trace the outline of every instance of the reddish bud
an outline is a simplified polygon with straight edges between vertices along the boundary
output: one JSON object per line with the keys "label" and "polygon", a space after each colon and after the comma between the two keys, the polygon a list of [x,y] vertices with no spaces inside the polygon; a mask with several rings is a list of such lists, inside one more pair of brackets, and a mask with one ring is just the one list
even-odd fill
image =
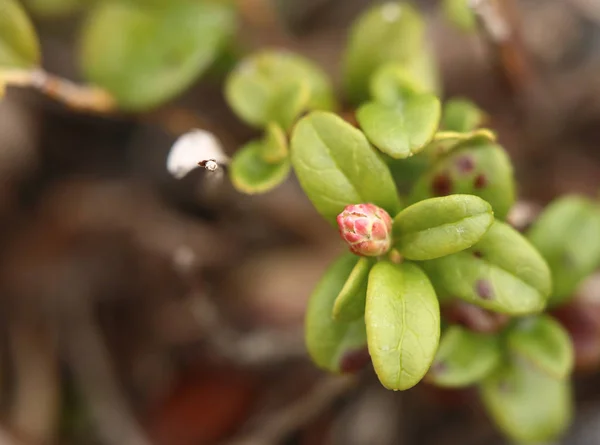
{"label": "reddish bud", "polygon": [[367,204],[350,205],[345,208],[343,212],[338,215],[337,220],[341,236],[348,244],[352,252],[358,255],[365,256],[377,256],[382,255],[388,252],[391,246],[391,238],[392,220],[389,214],[378,206]]}

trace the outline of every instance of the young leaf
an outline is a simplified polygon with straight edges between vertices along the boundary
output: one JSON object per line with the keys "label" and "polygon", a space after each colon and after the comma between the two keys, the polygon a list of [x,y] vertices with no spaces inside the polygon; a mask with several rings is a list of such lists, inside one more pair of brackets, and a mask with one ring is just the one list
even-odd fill
{"label": "young leaf", "polygon": [[229,172],[231,180],[234,186],[238,191],[249,194],[254,194],[267,192],[283,182],[287,177],[291,168],[289,160],[285,159],[277,164],[266,163],[261,155],[264,150],[262,141],[252,141],[247,144],[236,153],[231,162]]}
{"label": "young leaf", "polygon": [[508,334],[507,343],[510,351],[524,361],[528,362],[553,378],[564,379],[568,377],[572,371],[574,363],[574,354],[572,342],[568,334],[561,324],[548,315],[542,315],[521,320],[514,325]]}
{"label": "young leaf", "polygon": [[365,351],[366,343],[365,323],[363,318],[351,323],[335,321],[331,316],[334,302],[351,272],[360,258],[351,254],[344,254],[329,267],[311,295],[307,310],[305,322],[305,338],[308,352],[315,364],[324,369],[336,373],[344,371],[347,359],[359,352]]}
{"label": "young leaf", "polygon": [[225,93],[228,103],[239,117],[252,126],[262,127],[271,122],[276,122],[287,130],[301,113],[308,110],[330,110],[336,107],[330,83],[325,73],[319,67],[303,57],[292,53],[281,51],[263,51],[252,55],[240,63],[227,79]]}
{"label": "young leaf", "polygon": [[362,316],[365,311],[366,296],[368,277],[373,261],[366,257],[358,257],[360,258],[353,269],[335,301],[333,308],[333,319],[341,321],[352,321]]}
{"label": "young leaf", "polygon": [[445,197],[428,199],[412,205],[401,212],[394,218],[393,231],[395,246],[403,256],[411,260],[428,260],[445,256],[468,248],[480,240],[489,228],[494,220],[491,206],[479,197],[468,195],[454,195]]}
{"label": "young leaf", "polygon": [[356,117],[362,129],[372,144],[391,157],[397,159],[409,157],[421,151],[427,143],[431,141],[438,127],[440,116],[440,103],[436,96],[428,94],[408,96],[401,106],[390,106],[374,102],[369,102],[358,109]]}
{"label": "young leaf", "polygon": [[371,270],[368,284],[365,317],[368,345],[374,367],[379,379],[385,388],[396,390],[406,390],[417,384],[429,369],[437,349],[440,335],[440,321],[439,306],[434,290],[424,272],[417,265],[406,262],[398,265],[387,262],[378,262]]}
{"label": "young leaf", "polygon": [[553,291],[550,304],[555,305],[565,302],[576,290],[579,284],[596,269],[600,266],[600,207],[594,202],[586,198],[577,196],[566,196],[556,200],[548,206],[531,228],[527,235],[532,244],[536,247],[548,262],[552,271],[553,283]]}
{"label": "young leaf", "polygon": [[397,105],[404,102],[404,100],[415,94],[422,94],[430,91],[430,87],[423,78],[412,73],[407,65],[398,63],[389,63],[381,66],[375,71],[371,78],[369,85],[370,94],[373,100],[379,103],[390,106]]}
{"label": "young leaf", "polygon": [[423,265],[434,285],[448,293],[471,303],[493,311],[514,315],[524,315],[538,312],[543,309],[551,290],[551,280],[550,271],[547,264],[535,248],[517,231],[505,223],[496,220],[479,242],[469,249],[455,254],[427,262]]}
{"label": "young leaf", "polygon": [[476,30],[477,22],[473,11],[469,6],[469,0],[443,0],[443,9],[446,16],[451,23],[459,29],[463,31],[468,32]]}
{"label": "young leaf", "polygon": [[501,361],[501,351],[498,337],[494,335],[476,333],[455,324],[449,327],[443,334],[440,341],[440,345],[431,368],[426,379],[441,387],[464,387],[477,383],[497,368]]}
{"label": "young leaf", "polygon": [[291,140],[291,161],[303,189],[316,208],[326,219],[335,224],[337,215],[348,205],[359,203],[371,203],[381,207],[391,214],[396,214],[399,209],[399,198],[388,167],[377,152],[371,147],[363,133],[333,113],[314,111],[300,120],[294,128]]}
{"label": "young leaf", "polygon": [[409,3],[390,2],[380,5],[374,6],[362,15],[353,25],[350,31],[347,48],[344,57],[344,86],[350,100],[354,103],[359,103],[367,99],[370,79],[377,69],[384,64],[391,62],[405,63],[418,55],[422,51],[426,51],[423,44],[424,36],[424,24],[421,16]]}
{"label": "young leaf", "polygon": [[495,218],[504,219],[515,202],[515,184],[513,170],[510,160],[503,148],[498,145],[477,138],[461,144],[450,153],[437,161],[416,183],[409,198],[409,202],[414,203],[431,197],[449,195],[455,193],[476,195],[488,202],[493,207]]}
{"label": "young leaf", "polygon": [[469,132],[474,130],[482,125],[485,119],[485,115],[473,102],[460,98],[455,98],[447,101],[444,105],[442,116],[442,128],[447,131],[462,132]]}
{"label": "young leaf", "polygon": [[172,98],[190,86],[210,65],[233,32],[235,18],[233,9],[224,3],[199,1],[193,2],[170,2],[159,8],[151,8],[131,2],[107,1],[98,3],[90,15],[82,35],[81,61],[84,73],[90,81],[104,88],[113,94],[122,108],[128,110],[136,110],[152,108]]}
{"label": "young leaf", "polygon": [[264,140],[261,146],[261,155],[264,161],[271,163],[279,163],[285,160],[289,154],[287,137],[283,129],[278,125],[274,123],[269,123],[266,128]]}
{"label": "young leaf", "polygon": [[569,426],[572,415],[572,399],[570,381],[553,378],[526,363],[514,362],[504,366],[484,381],[481,387],[481,395],[488,413],[505,435],[517,443],[532,444],[551,442],[557,439]]}
{"label": "young leaf", "polygon": [[40,53],[39,44],[35,30],[23,8],[17,0],[0,0],[0,67],[11,68],[32,68],[40,64]]}

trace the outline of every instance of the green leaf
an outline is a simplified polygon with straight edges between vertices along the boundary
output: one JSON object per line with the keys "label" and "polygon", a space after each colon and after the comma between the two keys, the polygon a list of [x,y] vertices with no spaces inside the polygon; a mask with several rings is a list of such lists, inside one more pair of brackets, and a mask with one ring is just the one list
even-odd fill
{"label": "green leaf", "polygon": [[406,262],[398,265],[387,262],[378,262],[371,270],[369,277],[365,318],[369,351],[378,377],[384,387],[395,390],[406,390],[416,385],[426,374],[434,358],[438,345],[440,334],[440,318],[439,305],[433,288],[424,272],[417,265]]}
{"label": "green leaf", "polygon": [[406,63],[419,56],[420,52],[425,51],[424,44],[424,24],[421,15],[409,4],[402,2],[391,2],[380,5],[374,6],[358,18],[351,28],[347,46],[344,56],[344,87],[351,102],[359,103],[367,99],[369,92],[369,86],[370,78],[381,65],[392,62]]}
{"label": "green leaf", "polygon": [[563,434],[568,427],[572,417],[572,398],[570,380],[555,379],[525,363],[516,362],[505,365],[491,376],[485,380],[481,387],[481,396],[489,414],[503,433],[515,442],[526,444],[535,444],[553,441]]}
{"label": "green leaf", "polygon": [[494,220],[491,206],[479,197],[468,195],[453,195],[445,197],[428,199],[409,206],[396,216],[393,223],[393,234],[395,245],[402,255],[411,260],[428,260],[445,256],[469,248],[482,238]]}
{"label": "green leaf", "polygon": [[227,79],[225,93],[227,101],[236,114],[247,123],[256,127],[262,127],[271,122],[276,122],[287,130],[302,112],[310,110],[331,110],[335,108],[335,102],[329,80],[324,72],[311,61],[301,56],[289,52],[272,50],[259,52],[248,57],[239,64]]}
{"label": "green leaf", "polygon": [[274,123],[269,123],[266,128],[265,136],[261,148],[261,158],[268,163],[279,163],[287,159],[289,153],[287,136],[282,128],[278,125]]}
{"label": "green leaf", "polygon": [[369,143],[363,133],[333,113],[315,111],[299,120],[293,131],[291,141],[291,160],[300,183],[305,192],[316,208],[327,220],[334,224],[337,216],[348,204],[372,203],[381,207],[391,214],[396,214],[399,209],[399,198],[388,167],[377,152]]}
{"label": "green leaf", "polygon": [[573,294],[581,282],[600,266],[600,210],[598,204],[584,197],[574,196],[565,196],[554,201],[548,206],[529,230],[527,235],[529,239],[547,261],[552,271],[553,283],[553,291],[550,305],[565,303]]}
{"label": "green leaf", "polygon": [[342,371],[345,357],[365,348],[366,344],[366,336],[364,318],[348,323],[333,320],[331,315],[336,297],[342,289],[349,275],[360,258],[351,254],[346,254],[339,258],[329,267],[311,295],[306,313],[305,326],[305,338],[308,352],[316,365],[328,371],[337,373]]}
{"label": "green leaf", "polygon": [[423,152],[406,159],[395,159],[391,158],[387,159],[387,163],[399,191],[401,195],[408,194],[418,180],[428,169],[430,165],[429,157]]}
{"label": "green leaf", "polygon": [[171,2],[159,8],[151,8],[131,2],[108,1],[99,3],[90,15],[82,34],[81,61],[82,67],[87,79],[113,93],[121,108],[128,110],[148,109],[159,105],[184,91],[208,68],[233,33],[235,20],[234,10],[224,3],[204,1],[186,2]]}
{"label": "green leaf", "polygon": [[343,321],[352,321],[364,315],[365,309],[367,285],[369,273],[374,262],[366,257],[360,257],[336,299],[333,308],[333,319]]}
{"label": "green leaf", "polygon": [[261,155],[263,151],[263,142],[259,141],[251,141],[243,147],[236,153],[231,162],[229,172],[231,180],[234,186],[238,191],[249,194],[255,194],[267,192],[283,182],[287,177],[291,168],[289,160],[285,159],[277,164],[272,164],[265,162]]}
{"label": "green leaf", "polygon": [[550,376],[559,379],[567,378],[573,370],[574,358],[573,346],[569,335],[559,322],[546,314],[520,320],[514,325],[508,334],[507,343],[510,351],[524,361],[528,362]]}
{"label": "green leaf", "polygon": [[38,66],[40,62],[40,52],[38,39],[35,30],[26,13],[17,0],[0,0],[0,67],[9,68],[32,68]]}
{"label": "green leaf", "polygon": [[469,132],[474,130],[482,125],[485,119],[485,115],[482,110],[477,107],[473,102],[460,98],[455,98],[447,101],[444,105],[442,116],[442,127],[444,130],[458,132]]}
{"label": "green leaf", "polygon": [[429,94],[422,94],[406,98],[402,106],[390,106],[374,102],[370,102],[360,107],[356,114],[357,120],[371,143],[392,158],[399,159],[411,156],[421,151],[432,139],[438,127],[440,116],[440,103],[436,96]]}
{"label": "green leaf", "polygon": [[434,362],[426,378],[437,385],[444,387],[466,387],[478,382],[488,375],[500,365],[502,356],[498,337],[494,335],[477,333],[457,325],[449,327],[443,334],[440,343]]}
{"label": "green leaf", "polygon": [[449,195],[454,193],[476,195],[488,202],[493,208],[495,217],[499,219],[505,219],[516,198],[514,175],[510,160],[504,149],[498,145],[483,141],[478,138],[462,144],[447,155],[440,158],[417,182],[409,198],[409,202],[414,203],[431,197]]}
{"label": "green leaf", "polygon": [[382,104],[392,106],[403,102],[408,98],[416,94],[423,94],[431,91],[430,86],[423,77],[415,75],[407,66],[397,63],[389,63],[381,66],[375,71],[371,78],[369,85],[370,94],[373,100]]}
{"label": "green leaf", "polygon": [[469,0],[443,0],[443,9],[446,16],[451,23],[459,29],[466,32],[471,32],[476,30],[477,26],[477,22],[474,13],[468,4]]}
{"label": "green leaf", "polygon": [[448,293],[471,303],[493,311],[515,315],[524,315],[538,312],[543,309],[551,290],[551,280],[550,271],[547,264],[536,249],[519,233],[507,224],[496,221],[479,242],[469,249],[449,256],[426,262],[423,265],[434,285],[442,293]]}

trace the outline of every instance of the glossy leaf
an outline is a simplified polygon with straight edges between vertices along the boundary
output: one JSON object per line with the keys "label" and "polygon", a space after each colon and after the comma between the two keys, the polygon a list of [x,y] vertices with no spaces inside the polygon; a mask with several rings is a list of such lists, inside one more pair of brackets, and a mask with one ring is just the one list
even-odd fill
{"label": "glossy leaf", "polygon": [[481,394],[488,413],[503,433],[515,442],[526,444],[536,444],[554,441],[565,432],[569,425],[572,417],[572,398],[570,381],[553,378],[526,363],[513,362],[504,366],[484,381],[481,387]]}
{"label": "glossy leaf", "polygon": [[307,310],[305,322],[305,331],[307,350],[315,364],[322,368],[331,372],[342,372],[345,357],[358,351],[364,350],[366,343],[365,323],[363,318],[351,323],[336,321],[331,316],[335,299],[343,287],[349,275],[360,258],[351,254],[346,254],[339,258],[329,267],[311,295]]}
{"label": "glossy leaf", "polygon": [[0,0],[0,67],[17,68],[31,68],[40,64],[40,52],[38,39],[35,30],[21,4],[16,0]]}
{"label": "glossy leaf", "polygon": [[404,2],[390,2],[372,7],[358,18],[351,28],[346,51],[344,57],[344,85],[349,99],[354,103],[360,103],[368,98],[370,78],[381,65],[392,62],[405,64],[418,56],[421,51],[426,51],[423,45],[424,39],[424,25],[422,17],[412,6]]}
{"label": "glossy leaf", "polygon": [[395,390],[406,390],[417,384],[427,372],[434,358],[438,345],[440,333],[440,318],[438,302],[433,289],[427,277],[419,267],[408,262],[398,265],[387,262],[379,262],[370,270],[365,318],[369,351],[378,377],[384,387]]}
{"label": "glossy leaf", "polygon": [[352,321],[362,316],[365,312],[366,296],[368,277],[373,261],[365,257],[360,257],[336,299],[333,308],[333,318],[342,321]]}
{"label": "glossy leaf", "polygon": [[479,241],[489,228],[494,219],[491,207],[487,202],[475,196],[467,195],[453,195],[448,197],[432,198],[416,203],[405,209],[394,218],[393,233],[395,246],[407,259],[416,260],[428,260],[445,256],[466,249]]}
{"label": "glossy leaf", "polygon": [[369,85],[369,89],[372,99],[379,103],[392,106],[402,103],[408,98],[416,94],[421,94],[431,92],[432,88],[424,78],[415,74],[406,64],[394,63],[389,63],[380,66],[374,73],[371,78]]}
{"label": "glossy leaf", "polygon": [[600,266],[600,208],[596,203],[584,197],[572,196],[566,196],[556,200],[547,207],[528,232],[527,236],[548,262],[552,271],[554,287],[550,304],[559,304],[566,301],[576,290],[579,284],[596,269]]}
{"label": "glossy leaf", "polygon": [[455,98],[447,101],[444,105],[442,116],[442,128],[447,131],[464,132],[469,132],[474,130],[482,125],[485,119],[485,115],[473,102],[459,98]]}
{"label": "glossy leaf", "polygon": [[444,196],[452,194],[465,194],[476,195],[488,202],[493,208],[495,217],[499,219],[505,219],[516,198],[514,174],[510,160],[504,149],[498,145],[483,141],[480,137],[462,144],[447,155],[440,158],[419,180],[415,185],[408,201],[412,203],[436,196]]}
{"label": "glossy leaf", "polygon": [[499,338],[495,335],[476,333],[462,327],[454,325],[449,327],[442,335],[439,348],[430,371],[427,376],[427,380],[443,387],[465,387],[478,382],[488,375],[500,365],[502,357]]}
{"label": "glossy leaf", "polygon": [[152,108],[172,98],[186,89],[204,72],[215,59],[218,53],[233,33],[235,18],[233,9],[224,3],[203,1],[189,2],[171,2],[159,8],[151,8],[131,2],[110,1],[97,3],[83,30],[81,56],[82,69],[89,80],[113,93],[122,109],[135,110]]}
{"label": "glossy leaf", "polygon": [[287,159],[289,153],[287,136],[282,128],[278,125],[274,123],[269,123],[266,128],[264,140],[262,144],[261,157],[262,155],[263,160],[269,163],[279,163]]}
{"label": "glossy leaf", "polygon": [[371,203],[381,207],[393,216],[399,209],[399,198],[388,167],[377,152],[369,143],[363,133],[333,113],[315,111],[301,119],[294,128],[291,141],[291,158],[296,174],[303,189],[318,211],[334,225],[337,216],[348,204]]}
{"label": "glossy leaf", "polygon": [[574,363],[574,354],[572,342],[566,330],[552,317],[545,315],[522,319],[514,325],[507,336],[507,343],[510,351],[524,361],[528,362],[550,376],[559,379],[567,378],[572,371]]}
{"label": "glossy leaf", "polygon": [[473,11],[469,6],[469,0],[443,0],[442,6],[445,14],[449,21],[460,30],[471,32],[476,30],[477,22]]}
{"label": "glossy leaf", "polygon": [[283,182],[287,177],[291,168],[289,160],[285,159],[281,162],[277,164],[271,164],[264,161],[261,155],[263,151],[262,141],[252,141],[244,146],[236,153],[231,162],[229,172],[231,180],[234,186],[238,191],[249,194],[254,194],[267,192]]}
{"label": "glossy leaf", "polygon": [[496,220],[480,241],[469,249],[455,254],[424,263],[423,265],[435,286],[456,297],[490,310],[513,315],[522,315],[539,312],[544,308],[551,289],[551,279],[549,267],[537,250],[517,231],[505,223]]}
{"label": "glossy leaf", "polygon": [[330,83],[325,73],[311,61],[301,56],[283,51],[263,51],[252,55],[241,62],[227,79],[225,92],[228,103],[239,117],[249,124],[260,128],[274,121],[287,130],[302,112],[310,110],[330,110],[334,108],[335,103]]}
{"label": "glossy leaf", "polygon": [[440,116],[440,101],[432,94],[421,94],[406,98],[402,106],[390,106],[374,102],[367,103],[358,109],[356,117],[363,131],[372,144],[391,157],[397,159],[409,157],[421,151],[427,143],[431,141],[438,127]]}

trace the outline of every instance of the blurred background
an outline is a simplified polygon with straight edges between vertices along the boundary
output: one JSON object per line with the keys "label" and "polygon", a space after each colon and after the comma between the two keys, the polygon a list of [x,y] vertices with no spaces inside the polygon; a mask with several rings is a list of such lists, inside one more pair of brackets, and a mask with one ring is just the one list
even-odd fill
{"label": "blurred background", "polygon": [[[292,177],[269,194],[250,197],[236,193],[226,179],[216,181],[200,168],[178,181],[166,171],[166,157],[178,135],[198,127],[217,135],[229,155],[256,134],[233,115],[222,97],[222,74],[216,69],[175,100],[150,113],[104,116],[73,111],[30,89],[10,88],[0,104],[0,398],[1,444],[198,445],[324,445],[491,445],[504,443],[485,417],[474,392],[440,390],[423,384],[402,394],[384,391],[368,366],[356,377],[329,377],[311,365],[304,350],[303,318],[308,296],[328,263],[344,249],[336,234],[316,213]],[[483,108],[514,161],[523,208],[531,210],[566,192],[596,195],[600,190],[600,2],[596,0],[506,0],[506,18],[519,34],[508,46],[491,41],[485,31],[467,35],[450,26],[436,0],[413,1],[427,18],[429,38],[439,62],[445,97],[465,96]],[[350,22],[373,0],[239,0],[238,42],[245,52],[264,47],[290,48],[320,63],[339,86],[341,56]],[[588,355],[586,371],[577,377],[578,414],[565,445],[600,444],[600,387],[596,366],[600,356],[600,311],[588,311],[585,321],[575,308],[573,316]],[[79,81],[75,52],[80,16],[78,11],[64,15],[43,13],[45,0],[25,2],[31,10],[41,41],[46,71]],[[586,286],[586,297],[600,299],[598,279]]]}

